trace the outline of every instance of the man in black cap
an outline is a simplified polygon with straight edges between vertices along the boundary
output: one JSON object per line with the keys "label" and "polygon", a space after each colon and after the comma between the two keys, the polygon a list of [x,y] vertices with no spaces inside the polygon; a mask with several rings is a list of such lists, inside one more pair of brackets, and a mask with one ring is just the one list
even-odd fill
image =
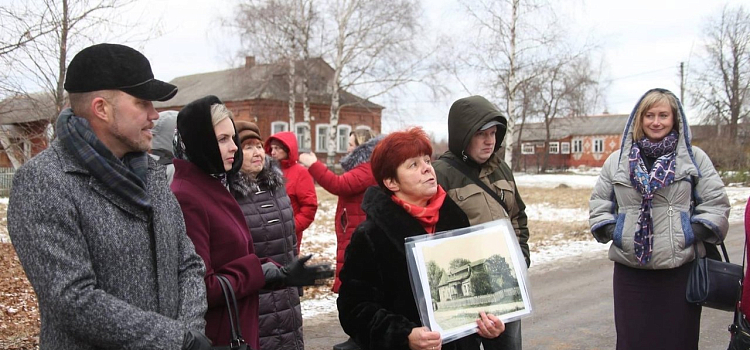
{"label": "man in black cap", "polygon": [[166,101],[177,93],[175,86],[155,79],[148,60],[139,52],[124,45],[100,44],[84,49],[74,57],[69,66],[65,82],[72,108],[61,111],[56,124],[57,138],[42,152],[21,167],[14,177],[7,218],[10,237],[25,271],[37,294],[41,318],[40,349],[89,349],[112,348],[145,349],[208,349],[210,344],[204,335],[206,303],[203,263],[186,234],[180,207],[167,185],[164,168],[147,155],[152,139],[151,129],[158,116],[151,101]]}

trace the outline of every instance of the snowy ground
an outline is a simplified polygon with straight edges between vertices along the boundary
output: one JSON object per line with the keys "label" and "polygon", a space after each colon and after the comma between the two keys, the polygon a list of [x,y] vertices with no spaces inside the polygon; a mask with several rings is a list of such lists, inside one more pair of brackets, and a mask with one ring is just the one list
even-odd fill
{"label": "snowy ground", "polygon": [[[594,239],[574,240],[566,239],[564,234],[553,235],[549,243],[542,247],[530,246],[534,264],[530,270],[531,274],[537,269],[544,269],[547,265],[561,258],[579,255],[586,252],[606,251],[610,244],[599,244]],[[593,188],[598,177],[598,169],[593,169],[577,174],[516,174],[515,178],[518,185],[526,187],[554,188],[563,184],[573,188]],[[579,209],[556,208],[554,203],[534,203],[528,205],[526,212],[530,220],[542,220],[556,222],[565,222],[584,221],[588,220],[588,211]],[[741,222],[744,218],[745,205],[750,195],[750,187],[727,187],[726,190],[732,205],[730,216],[730,222]],[[334,293],[322,293],[317,298],[304,300],[302,306],[304,319],[318,314],[336,310]],[[335,235],[314,225],[305,232],[303,247],[313,241],[315,245],[326,246],[326,241],[335,246]],[[333,217],[335,210],[335,202],[333,205],[321,206],[316,217],[316,222],[325,222],[325,220],[318,220],[318,216]],[[335,254],[335,248],[326,249],[326,253]]]}

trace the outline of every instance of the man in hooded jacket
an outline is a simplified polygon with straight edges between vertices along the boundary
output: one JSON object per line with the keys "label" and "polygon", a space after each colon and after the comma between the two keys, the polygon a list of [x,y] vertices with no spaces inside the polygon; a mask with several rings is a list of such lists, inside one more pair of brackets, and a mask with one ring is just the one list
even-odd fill
{"label": "man in hooded jacket", "polygon": [[[437,175],[438,182],[446,191],[448,195],[467,215],[472,226],[508,217],[511,222],[527,264],[530,267],[530,256],[528,244],[529,235],[525,206],[518,191],[512,172],[507,164],[496,154],[505,136],[507,120],[494,105],[481,96],[472,96],[456,100],[450,108],[448,120],[449,148],[433,165]],[[506,323],[506,331],[495,339],[481,339],[485,349],[509,349],[518,350],[522,349],[521,326],[520,321]],[[499,202],[454,165],[460,166],[483,182],[503,203]]]}

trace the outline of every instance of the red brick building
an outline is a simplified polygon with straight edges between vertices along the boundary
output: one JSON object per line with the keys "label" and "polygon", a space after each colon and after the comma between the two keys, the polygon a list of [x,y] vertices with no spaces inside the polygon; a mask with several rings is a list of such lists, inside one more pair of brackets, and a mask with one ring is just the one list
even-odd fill
{"label": "red brick building", "polygon": [[0,168],[10,168],[14,167],[9,155],[12,155],[18,162],[18,166],[43,150],[47,148],[49,139],[53,134],[50,122],[56,118],[58,113],[53,101],[47,94],[41,93],[13,96],[0,102]]}
{"label": "red brick building", "polygon": [[[554,119],[550,125],[550,140],[546,141],[546,128],[544,123],[525,123],[522,129],[518,125],[515,133],[516,141],[516,170],[532,172],[538,172],[553,169],[564,169],[581,166],[596,167],[601,167],[608,156],[620,147],[622,134],[629,115],[602,115],[596,116],[561,118]],[[521,135],[520,142],[518,138],[519,131]]]}
{"label": "red brick building", "polygon": [[[288,65],[286,62],[269,64],[255,64],[254,58],[247,57],[245,67],[179,77],[170,82],[179,88],[178,94],[170,101],[154,103],[158,111],[179,110],[189,102],[208,95],[214,95],[220,98],[235,115],[236,119],[250,121],[257,124],[264,139],[271,135],[281,131],[291,131],[297,133],[300,149],[309,149],[315,152],[319,159],[324,160],[327,154],[328,143],[325,136],[330,130],[330,105],[332,89],[333,70],[322,58],[316,58],[306,61],[298,61],[295,70],[299,75],[307,68],[309,78],[310,122],[304,122],[301,88],[296,89],[295,125],[290,126],[289,109],[289,86],[287,78]],[[337,164],[339,158],[346,153],[350,131],[360,128],[368,128],[377,134],[381,133],[381,114],[383,107],[344,91],[340,95],[341,104],[346,106],[341,110],[337,127]],[[306,127],[310,132],[310,140],[302,140]]]}

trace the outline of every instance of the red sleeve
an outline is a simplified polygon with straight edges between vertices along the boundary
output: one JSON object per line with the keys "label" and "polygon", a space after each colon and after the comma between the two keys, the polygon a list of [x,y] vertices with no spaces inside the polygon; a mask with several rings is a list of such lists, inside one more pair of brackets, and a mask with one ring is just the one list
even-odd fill
{"label": "red sleeve", "polygon": [[205,207],[205,200],[191,191],[182,191],[178,189],[174,192],[182,209],[187,233],[195,247],[196,253],[202,257],[206,267],[206,274],[204,278],[207,291],[208,306],[225,305],[224,296],[215,274],[219,273],[226,276],[230,281],[238,298],[257,293],[266,284],[261,265],[263,261],[254,254],[248,254],[214,269],[211,259],[210,242],[210,222],[208,213]]}
{"label": "red sleeve", "polygon": [[[742,289],[743,287],[740,304],[740,310],[746,315],[750,314],[750,278],[750,274],[746,273],[744,279]],[[745,210],[745,224],[746,246],[750,241],[750,200],[748,200]],[[750,266],[750,255],[746,255],[747,262],[747,266]]]}
{"label": "red sleeve", "polygon": [[301,232],[308,228],[314,220],[318,205],[313,178],[310,175],[300,164],[300,171],[296,183],[296,191],[299,208],[299,212],[295,216],[295,227],[297,232]]}
{"label": "red sleeve", "polygon": [[374,182],[369,162],[361,164],[341,175],[337,175],[328,169],[322,162],[318,161],[310,166],[308,170],[311,175],[318,183],[322,187],[332,194],[339,196],[350,196],[362,193],[370,186],[372,186]]}

